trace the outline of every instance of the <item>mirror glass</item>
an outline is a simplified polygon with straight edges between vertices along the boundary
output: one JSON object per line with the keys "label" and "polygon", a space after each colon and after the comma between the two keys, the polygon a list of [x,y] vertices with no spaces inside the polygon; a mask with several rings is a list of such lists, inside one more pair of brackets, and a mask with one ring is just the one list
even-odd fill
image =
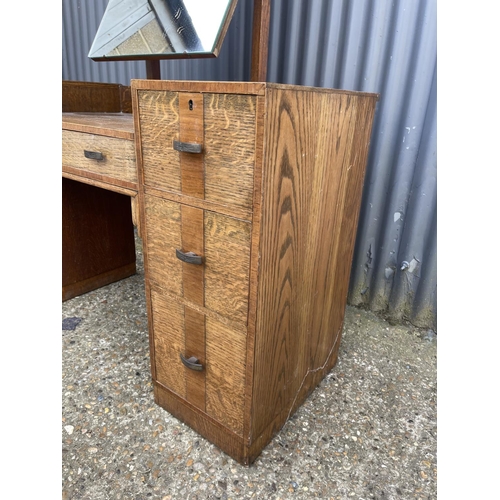
{"label": "mirror glass", "polygon": [[157,59],[203,57],[216,57],[218,53],[238,0],[109,0],[107,7],[90,50],[88,57],[96,61],[109,60]]}

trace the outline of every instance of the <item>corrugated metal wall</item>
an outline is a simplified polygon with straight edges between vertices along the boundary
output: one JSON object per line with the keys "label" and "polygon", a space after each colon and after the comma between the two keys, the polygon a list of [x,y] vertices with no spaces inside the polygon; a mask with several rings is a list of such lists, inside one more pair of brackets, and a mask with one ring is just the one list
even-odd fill
{"label": "corrugated metal wall", "polygon": [[[408,320],[418,326],[437,330],[436,147],[437,26],[436,0],[272,0],[268,72],[268,81],[275,82],[377,92],[381,95],[376,114],[352,270],[349,303],[376,311],[397,322]],[[63,79],[122,83],[129,84],[131,78],[145,78],[145,64],[141,62],[96,63],[88,59],[87,54],[105,8],[107,0],[63,0]],[[251,25],[253,1],[240,0],[218,59],[161,61],[163,79],[222,80],[248,80],[251,49]]]}

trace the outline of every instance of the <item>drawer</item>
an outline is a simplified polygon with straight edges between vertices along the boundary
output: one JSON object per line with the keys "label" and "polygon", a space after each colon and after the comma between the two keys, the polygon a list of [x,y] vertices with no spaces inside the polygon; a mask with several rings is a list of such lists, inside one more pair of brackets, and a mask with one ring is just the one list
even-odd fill
{"label": "drawer", "polygon": [[[251,210],[252,206],[255,148],[256,95],[172,92],[166,91],[138,90],[138,99],[144,185],[219,203]],[[199,144],[202,152],[196,153],[174,150],[174,141]]]}
{"label": "drawer", "polygon": [[[153,372],[158,382],[202,411],[239,435],[243,435],[243,423],[245,390],[246,338],[244,329],[238,330],[231,328],[211,317],[206,316],[152,289],[151,297],[154,343]],[[202,370],[195,370],[184,365],[181,359],[181,355],[188,360],[195,357]]]}
{"label": "drawer", "polygon": [[[126,183],[137,183],[137,177],[135,155],[134,142],[129,140],[67,130],[63,130],[62,160],[63,168],[67,167],[79,170],[83,173],[116,180]],[[93,153],[102,154],[102,159],[86,158],[86,150],[89,157]]]}
{"label": "drawer", "polygon": [[[251,224],[235,218],[206,210],[198,209],[146,194],[144,198],[146,240],[147,244],[147,268],[148,278],[151,282],[175,295],[235,322],[246,324],[248,311],[249,275]],[[202,265],[188,263],[179,259],[178,250],[185,253],[192,252],[202,257]]]}

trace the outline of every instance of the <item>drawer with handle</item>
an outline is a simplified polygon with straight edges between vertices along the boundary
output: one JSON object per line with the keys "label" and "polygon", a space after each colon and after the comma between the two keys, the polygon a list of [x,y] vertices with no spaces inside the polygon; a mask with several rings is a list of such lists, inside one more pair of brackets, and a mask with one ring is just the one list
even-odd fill
{"label": "drawer with handle", "polygon": [[192,309],[160,291],[155,289],[151,291],[152,321],[154,336],[154,348],[153,369],[156,375],[154,380],[237,434],[242,436],[245,395],[246,337],[246,327],[230,327],[214,318]]}
{"label": "drawer with handle", "polygon": [[141,125],[140,136],[144,182],[145,186],[221,204],[250,210],[252,206],[254,166],[255,158],[256,95],[218,94],[209,93],[138,91],[138,106]]}
{"label": "drawer with handle", "polygon": [[137,178],[134,143],[130,140],[68,130],[63,130],[62,162],[64,171],[65,169],[72,172],[81,171],[83,175],[111,180],[115,179],[122,183],[137,183]]}
{"label": "drawer with handle", "polygon": [[145,194],[144,201],[146,219],[147,263],[148,280],[170,293],[182,298],[188,303],[197,306],[201,311],[208,310],[238,324],[246,324],[248,311],[251,224],[241,220],[206,210],[199,209]]}

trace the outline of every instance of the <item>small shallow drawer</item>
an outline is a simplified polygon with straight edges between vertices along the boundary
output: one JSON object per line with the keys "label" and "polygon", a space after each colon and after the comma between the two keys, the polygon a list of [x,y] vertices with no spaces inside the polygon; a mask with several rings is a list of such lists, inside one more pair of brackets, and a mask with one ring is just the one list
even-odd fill
{"label": "small shallow drawer", "polygon": [[140,122],[140,137],[142,153],[142,165],[145,185],[214,202],[246,209],[252,208],[255,150],[256,96],[250,95],[172,92],[168,91],[138,91]]}
{"label": "small shallow drawer", "polygon": [[110,179],[115,179],[123,183],[137,183],[137,178],[135,157],[134,142],[128,140],[72,131],[63,130],[62,161],[63,169],[67,167],[80,170],[84,173]]}

